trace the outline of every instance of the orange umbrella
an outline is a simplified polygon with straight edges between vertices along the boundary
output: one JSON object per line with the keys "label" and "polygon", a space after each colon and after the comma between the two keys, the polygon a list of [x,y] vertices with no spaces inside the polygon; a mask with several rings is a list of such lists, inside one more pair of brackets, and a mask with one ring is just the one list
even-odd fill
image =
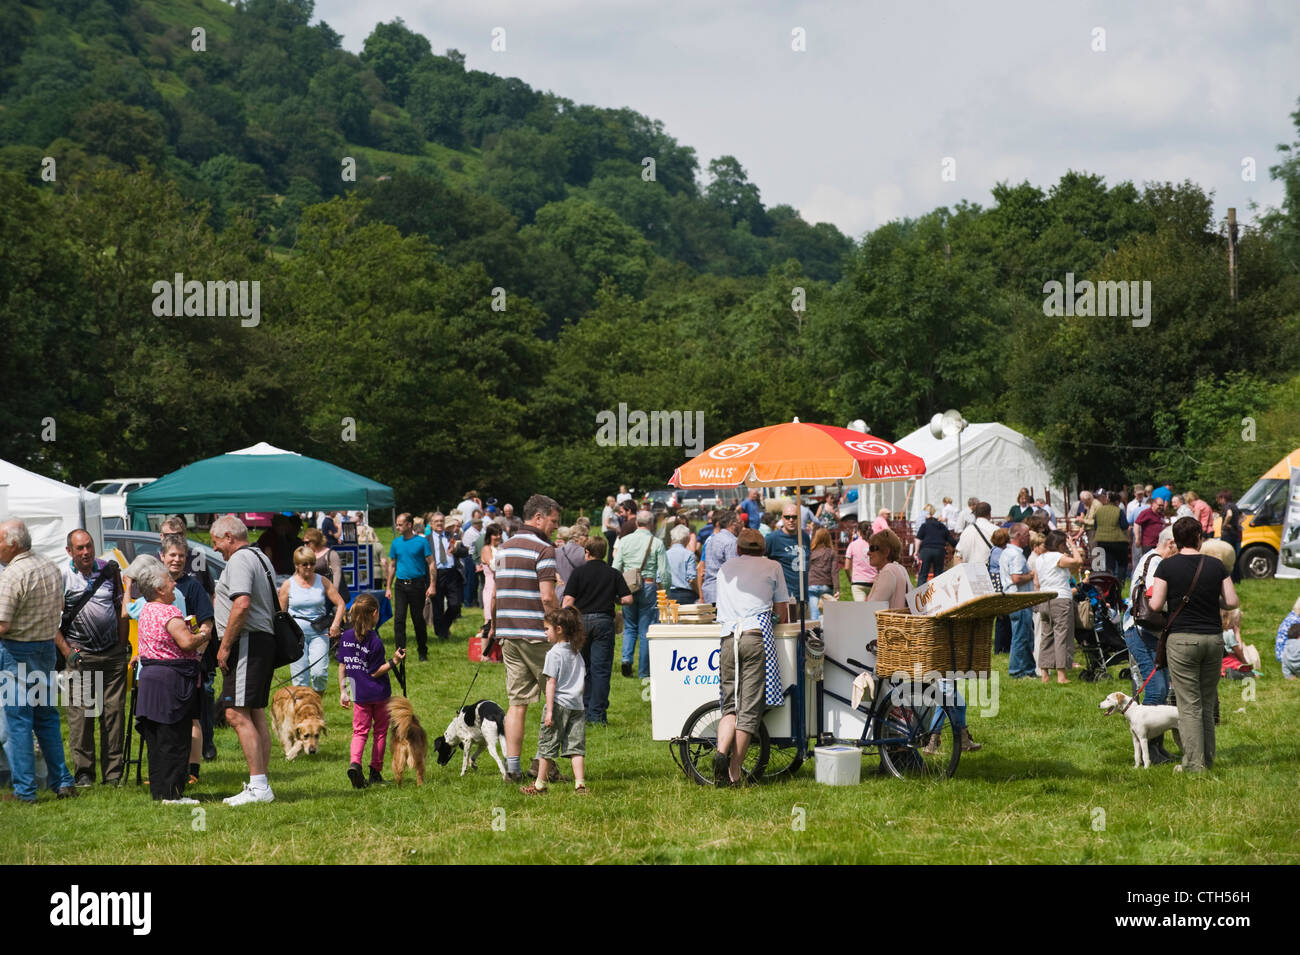
{"label": "orange umbrella", "polygon": [[841,480],[846,484],[905,480],[925,474],[924,460],[878,437],[844,428],[799,422],[797,418],[793,422],[764,427],[739,434],[711,448],[677,468],[669,483],[681,488],[707,488],[745,486],[795,486],[826,483]]}

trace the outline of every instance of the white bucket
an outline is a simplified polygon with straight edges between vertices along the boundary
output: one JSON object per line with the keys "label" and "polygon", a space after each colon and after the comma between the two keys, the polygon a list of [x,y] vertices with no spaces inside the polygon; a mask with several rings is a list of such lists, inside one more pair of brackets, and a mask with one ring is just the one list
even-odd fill
{"label": "white bucket", "polygon": [[831,745],[814,747],[815,777],[817,782],[828,785],[840,786],[859,785],[861,778],[862,750],[857,747],[845,745]]}

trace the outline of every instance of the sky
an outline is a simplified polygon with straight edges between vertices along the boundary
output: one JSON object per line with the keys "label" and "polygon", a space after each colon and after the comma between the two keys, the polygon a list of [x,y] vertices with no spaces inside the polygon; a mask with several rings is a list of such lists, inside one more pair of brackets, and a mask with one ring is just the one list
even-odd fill
{"label": "sky", "polygon": [[[965,200],[987,206],[998,181],[1029,182],[1046,190],[1069,169],[1101,175],[1109,183],[1189,180],[1214,193],[1218,219],[1233,205],[1241,222],[1282,201],[1282,188],[1267,172],[1280,158],[1276,146],[1300,139],[1291,115],[1300,105],[1300,0],[1199,0],[1195,2],[915,2],[801,3],[760,0],[478,0],[470,5],[416,0],[317,0],[315,13],[343,35],[345,48],[356,53],[376,23],[399,17],[429,39],[436,54],[453,47],[465,54],[468,67],[520,79],[578,103],[635,110],[660,121],[679,143],[695,147],[703,179],[710,158],[734,154],[760,189],[764,205],[791,204],[810,222],[829,221],[854,238],[889,221]],[[504,29],[504,51],[491,50],[495,28]]]}

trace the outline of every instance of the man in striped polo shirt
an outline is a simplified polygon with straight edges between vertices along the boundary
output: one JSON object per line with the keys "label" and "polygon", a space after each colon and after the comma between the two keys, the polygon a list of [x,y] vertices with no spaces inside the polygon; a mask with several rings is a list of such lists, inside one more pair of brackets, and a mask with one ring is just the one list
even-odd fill
{"label": "man in striped polo shirt", "polygon": [[507,776],[511,782],[521,781],[520,761],[528,705],[540,701],[545,680],[542,671],[548,646],[543,623],[545,612],[558,608],[556,593],[556,561],[551,539],[559,524],[559,504],[545,495],[534,495],[525,502],[521,530],[499,546],[498,553],[501,564],[495,575],[496,585],[491,632],[501,643],[506,672],[508,707],[505,717]]}

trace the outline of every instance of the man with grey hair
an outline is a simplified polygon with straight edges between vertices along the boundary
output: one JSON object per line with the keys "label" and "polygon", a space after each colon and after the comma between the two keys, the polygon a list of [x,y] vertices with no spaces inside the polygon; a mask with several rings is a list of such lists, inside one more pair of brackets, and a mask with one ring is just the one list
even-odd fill
{"label": "man with grey hair", "polygon": [[641,510],[636,513],[636,530],[621,540],[619,550],[612,567],[626,577],[635,576],[640,582],[640,587],[630,586],[635,600],[625,608],[621,671],[624,677],[632,677],[632,663],[634,652],[639,650],[638,661],[638,677],[649,678],[648,639],[648,627],[658,622],[658,604],[656,590],[660,587],[667,587],[669,578],[666,552],[662,542],[653,534],[654,516],[650,510]]}
{"label": "man with grey hair", "polygon": [[212,545],[228,562],[218,584],[214,604],[216,626],[221,641],[216,660],[223,673],[223,687],[217,706],[225,710],[228,723],[237,733],[251,776],[241,792],[222,801],[231,806],[273,801],[274,796],[266,776],[271,742],[265,713],[273,677],[276,647],[273,632],[276,597],[271,564],[258,548],[249,545],[247,528],[237,517],[228,514],[216,519],[211,528]]}
{"label": "man with grey hair", "polygon": [[971,496],[967,502],[967,507],[958,514],[954,523],[953,531],[954,535],[960,538],[967,527],[975,523],[977,516],[975,512],[976,507],[980,502],[979,497]]}
{"label": "man with grey hair", "polygon": [[33,804],[36,800],[35,752],[32,733],[39,739],[51,787],[61,799],[77,796],[73,777],[66,764],[57,705],[56,656],[55,638],[63,604],[63,578],[56,565],[31,551],[31,535],[20,519],[0,523],[0,564],[7,565],[0,577],[0,705],[7,728],[6,755],[10,765],[14,792],[2,798]]}

